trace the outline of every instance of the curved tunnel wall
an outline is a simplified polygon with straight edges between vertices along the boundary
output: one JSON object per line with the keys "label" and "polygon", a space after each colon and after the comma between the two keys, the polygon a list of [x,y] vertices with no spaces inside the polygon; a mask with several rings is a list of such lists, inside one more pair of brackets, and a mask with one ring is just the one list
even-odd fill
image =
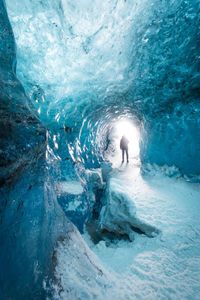
{"label": "curved tunnel wall", "polygon": [[0,253],[0,299],[43,299],[46,293],[43,288],[44,280],[48,281],[52,275],[53,266],[51,260],[56,241],[62,235],[66,234],[66,230],[76,231],[72,224],[67,220],[63,212],[58,205],[56,195],[52,185],[50,175],[46,163],[45,154],[47,147],[46,134],[46,130],[40,121],[33,105],[25,93],[23,86],[17,78],[15,73],[16,61],[16,50],[14,36],[8,18],[4,4],[4,1],[0,0],[0,33],[1,37],[0,41]]}
{"label": "curved tunnel wall", "polygon": [[[51,257],[55,241],[68,230],[75,231],[74,227],[67,220],[57,204],[55,181],[82,180],[84,187],[83,198],[71,218],[80,228],[91,213],[92,207],[85,172],[86,168],[98,168],[104,159],[104,151],[106,147],[110,122],[125,115],[133,116],[141,130],[141,144],[140,151],[143,167],[154,164],[171,166],[175,165],[179,173],[198,176],[200,172],[199,73],[199,1],[121,1],[89,2],[86,6],[81,2],[71,7],[69,1],[30,1],[14,3],[10,0],[6,1],[7,7],[17,46],[17,75],[23,85],[16,78],[15,43],[4,6],[4,1],[1,0],[1,16],[0,20],[2,41],[0,49],[1,79],[1,185],[1,225],[3,229],[1,233],[1,267],[7,270],[0,278],[4,285],[3,296],[12,297],[16,291],[21,297],[37,298],[43,295],[42,285],[43,275],[49,273]],[[25,273],[21,261],[28,266]],[[16,282],[10,290],[9,281]],[[29,236],[33,236],[33,243],[29,243]],[[90,18],[85,18],[88,11]],[[15,275],[22,274],[22,278]],[[40,276],[35,276],[39,272]]]}
{"label": "curved tunnel wall", "polygon": [[141,147],[142,161],[145,163],[155,164],[162,166],[175,167],[173,172],[171,168],[171,175],[185,174],[189,180],[199,180],[194,178],[199,175],[200,167],[199,148],[200,150],[200,130],[199,132],[200,122],[199,115],[200,111],[198,107],[198,99],[196,104],[192,103],[175,108],[173,112],[169,114],[162,115],[157,119],[158,123],[153,125],[151,120],[146,125],[144,130],[145,134]]}
{"label": "curved tunnel wall", "polygon": [[[199,133],[199,63],[198,51],[200,40],[198,28],[199,20],[199,1],[193,1],[135,1],[118,1],[114,3],[106,1],[100,5],[99,2],[85,3],[77,3],[72,7],[68,1],[62,1],[58,4],[48,1],[44,4],[37,2],[37,8],[31,0],[28,5],[19,4],[15,5],[7,0],[8,10],[18,46],[18,65],[17,72],[27,92],[31,97],[43,123],[52,128],[58,128],[66,125],[75,129],[77,138],[84,118],[87,114],[101,124],[101,119],[98,113],[103,107],[116,105],[119,113],[123,114],[123,110],[134,104],[133,115],[140,115],[140,119],[145,120],[144,130],[141,139],[141,158],[143,165],[147,163],[153,164],[174,166],[182,173],[189,175],[198,175],[200,170]],[[95,145],[95,126],[91,131],[89,127],[82,134],[81,140],[84,134],[88,135],[91,140],[90,157],[91,166],[98,163],[98,157],[102,157]],[[104,124],[113,116],[112,112],[109,118],[106,113]]]}

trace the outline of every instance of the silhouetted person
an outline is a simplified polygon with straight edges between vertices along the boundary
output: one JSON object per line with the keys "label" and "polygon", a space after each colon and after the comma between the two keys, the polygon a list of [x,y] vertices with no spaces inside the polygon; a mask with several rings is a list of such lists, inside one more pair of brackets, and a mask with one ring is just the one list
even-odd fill
{"label": "silhouetted person", "polygon": [[122,151],[122,164],[124,161],[124,153],[126,152],[127,163],[128,161],[129,163],[128,150],[128,144],[129,142],[127,138],[123,135],[120,141],[120,148]]}

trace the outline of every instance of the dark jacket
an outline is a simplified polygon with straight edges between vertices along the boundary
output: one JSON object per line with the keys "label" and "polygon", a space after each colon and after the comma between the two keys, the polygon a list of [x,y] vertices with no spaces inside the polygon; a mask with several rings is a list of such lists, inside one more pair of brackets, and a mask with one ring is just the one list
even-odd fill
{"label": "dark jacket", "polygon": [[127,138],[123,136],[122,137],[120,141],[120,149],[124,150],[128,150],[128,144],[129,142]]}

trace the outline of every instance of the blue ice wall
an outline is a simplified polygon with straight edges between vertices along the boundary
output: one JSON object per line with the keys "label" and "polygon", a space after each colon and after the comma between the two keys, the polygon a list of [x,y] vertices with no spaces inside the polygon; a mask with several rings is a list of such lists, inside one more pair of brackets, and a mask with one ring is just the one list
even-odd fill
{"label": "blue ice wall", "polygon": [[[200,133],[199,112],[200,108],[199,89],[200,82],[199,53],[200,40],[199,33],[200,1],[175,0],[165,1],[156,0],[82,1],[19,1],[7,0],[6,4],[12,30],[4,7],[5,2],[1,0],[0,31],[1,35],[0,52],[0,97],[1,101],[0,120],[1,133],[0,172],[1,196],[1,251],[0,264],[3,271],[0,275],[2,298],[13,298],[16,292],[19,299],[35,299],[44,297],[42,285],[45,276],[53,272],[52,255],[56,240],[68,230],[75,231],[74,227],[66,219],[60,205],[68,217],[81,229],[91,215],[94,203],[90,198],[90,190],[85,170],[102,167],[105,161],[104,152],[109,142],[109,133],[111,122],[129,116],[135,120],[141,132],[140,153],[143,167],[158,165],[175,166],[178,173],[193,177],[198,176],[200,172]],[[80,182],[84,192],[77,196],[69,193],[62,195],[56,190],[57,183],[71,181]],[[78,199],[80,204],[74,208],[73,204]]]}
{"label": "blue ice wall", "polygon": [[0,136],[0,299],[44,299],[44,291],[43,287],[44,281],[50,279],[53,269],[53,249],[57,241],[62,235],[66,234],[66,230],[73,230],[72,226],[67,220],[57,202],[57,198],[49,177],[45,159],[46,145],[46,129],[41,125],[33,105],[27,97],[21,84],[16,77],[15,73],[16,59],[16,51],[14,39],[3,1],[0,1],[0,32],[1,36],[0,43]]}
{"label": "blue ice wall", "polygon": [[165,114],[157,117],[158,123],[156,124],[151,121],[144,126],[144,138],[140,145],[142,150],[141,155],[143,163],[156,164],[160,166],[174,166],[176,167],[174,175],[187,174],[188,178],[196,180],[194,176],[199,175],[200,169],[200,159],[199,155],[200,145],[200,119],[199,117],[200,113],[198,99],[196,99],[197,103],[192,103],[185,105],[179,105],[169,114]]}
{"label": "blue ice wall", "polygon": [[[148,27],[140,27],[137,32],[133,32],[134,40],[137,41],[132,50],[133,56],[132,70],[137,66],[137,77],[135,83],[135,88],[134,97],[138,98],[139,102],[143,102],[139,107],[143,106],[143,109],[146,120],[144,126],[144,137],[141,144],[141,156],[143,163],[149,162],[151,164],[166,165],[170,166],[174,165],[179,169],[182,174],[194,175],[200,173],[200,137],[199,133],[200,123],[199,115],[200,109],[200,71],[199,48],[200,44],[199,19],[199,14],[200,8],[199,1],[161,1],[159,5],[155,0],[151,6],[149,14]],[[138,39],[143,35],[143,43],[139,43]]]}
{"label": "blue ice wall", "polygon": [[[199,0],[188,1],[184,0],[168,1],[138,1],[134,0],[122,1],[97,1],[77,2],[72,5],[70,1],[53,2],[49,1],[44,2],[37,1],[37,5],[34,1],[15,3],[10,0],[6,0],[8,10],[18,48],[17,56],[18,62],[17,73],[24,86],[26,91],[30,96],[43,122],[51,127],[58,128],[64,125],[75,128],[79,140],[82,123],[85,118],[94,120],[94,125],[106,111],[105,106],[109,107],[109,117],[93,128],[88,128],[88,132],[95,137],[97,129],[101,126],[109,127],[109,120],[117,119],[117,115],[127,110],[132,111],[132,115],[140,115],[142,132],[141,141],[141,157],[143,164],[174,165],[178,168],[180,172],[191,176],[199,174],[199,163],[200,159],[199,144],[199,64]],[[89,159],[97,164],[101,153]],[[92,153],[90,148],[87,153]]]}

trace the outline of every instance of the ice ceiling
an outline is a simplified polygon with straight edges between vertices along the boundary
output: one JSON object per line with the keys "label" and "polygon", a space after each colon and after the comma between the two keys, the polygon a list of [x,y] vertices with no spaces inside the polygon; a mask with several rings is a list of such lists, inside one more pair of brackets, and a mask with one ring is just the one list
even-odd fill
{"label": "ice ceiling", "polygon": [[[6,280],[16,282],[9,293],[9,284],[4,284],[3,296],[10,297],[17,291],[21,298],[44,297],[41,285],[44,275],[48,278],[54,267],[49,266],[49,257],[55,263],[52,253],[56,240],[61,239],[66,231],[72,236],[78,234],[76,229],[65,217],[62,210],[82,232],[85,221],[91,218],[96,199],[101,199],[101,189],[94,188],[96,198],[91,201],[91,181],[100,180],[97,174],[88,174],[89,169],[101,168],[107,172],[116,153],[116,145],[113,141],[115,123],[127,120],[133,123],[139,136],[138,140],[141,169],[145,172],[155,168],[165,166],[166,174],[172,176],[182,176],[189,181],[198,182],[200,171],[200,32],[199,27],[200,5],[198,0],[124,0],[106,1],[30,0],[20,1],[0,0],[0,31],[1,35],[0,54],[1,79],[0,83],[1,111],[1,142],[0,163],[2,200],[1,204],[2,244],[2,267],[7,270]],[[65,191],[71,190],[67,207]],[[22,265],[28,266],[24,272]],[[31,238],[30,242],[26,242],[27,237]],[[16,273],[22,275],[16,278]],[[1,274],[0,281],[4,280]]]}
{"label": "ice ceiling", "polygon": [[17,75],[35,106],[43,123],[57,129],[63,126],[73,127],[76,131],[80,131],[81,123],[91,118],[95,129],[103,123],[106,128],[110,121],[129,114],[138,119],[140,125],[143,129],[143,143],[141,143],[141,157],[144,162],[155,163],[159,165],[174,165],[184,173],[190,175],[196,175],[200,169],[199,160],[199,64],[199,34],[198,30],[199,20],[199,5],[198,1],[95,1],[37,1],[15,2],[8,0],[6,2],[17,45]]}

